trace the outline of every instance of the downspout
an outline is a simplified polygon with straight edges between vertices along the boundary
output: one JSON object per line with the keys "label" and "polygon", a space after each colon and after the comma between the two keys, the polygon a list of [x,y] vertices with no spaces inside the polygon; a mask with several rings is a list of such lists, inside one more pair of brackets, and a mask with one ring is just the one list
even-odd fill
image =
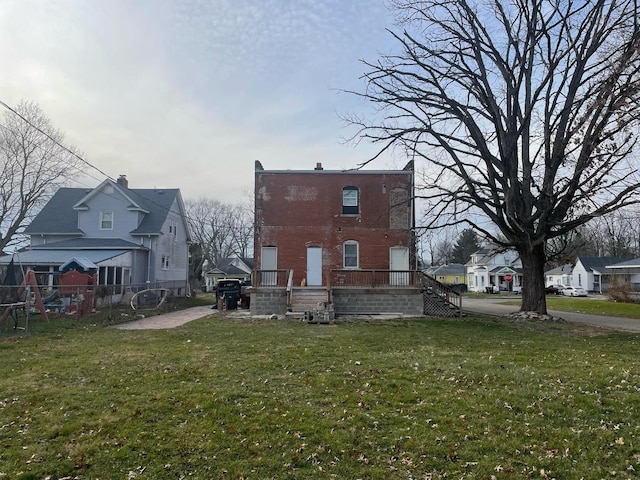
{"label": "downspout", "polygon": [[148,236],[149,240],[149,250],[147,270],[146,280],[147,284],[150,282],[151,260],[151,259],[153,255],[153,244],[151,236],[150,235]]}

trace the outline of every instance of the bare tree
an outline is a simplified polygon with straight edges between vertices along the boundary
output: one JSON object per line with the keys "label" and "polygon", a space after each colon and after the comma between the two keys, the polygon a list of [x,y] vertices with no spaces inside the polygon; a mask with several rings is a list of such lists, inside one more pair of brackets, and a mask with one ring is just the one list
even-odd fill
{"label": "bare tree", "polygon": [[57,189],[67,184],[79,171],[80,160],[74,155],[73,149],[61,146],[64,138],[63,134],[52,126],[50,121],[36,104],[31,102],[22,102],[14,110],[7,110],[4,117],[4,123],[0,125],[0,161],[2,169],[0,176],[0,251],[21,241],[20,233],[30,222]]}
{"label": "bare tree", "polygon": [[200,265],[192,265],[193,271],[200,271],[206,261],[211,266],[215,266],[220,259],[232,256],[245,257],[253,239],[253,225],[251,216],[247,206],[242,204],[226,204],[214,199],[206,198],[200,198],[196,200],[187,200],[185,204],[190,228],[194,243],[199,245],[197,258]]}
{"label": "bare tree", "polygon": [[380,153],[392,148],[404,149],[411,157],[426,163],[422,194],[432,212],[427,225],[466,224],[499,245],[516,249],[522,261],[524,274],[522,310],[546,313],[544,286],[545,245],[548,240],[571,231],[591,220],[637,202],[640,183],[632,151],[636,143],[640,90],[640,12],[637,0],[486,0],[394,0],[393,4],[405,31],[392,34],[402,48],[399,54],[383,55],[377,62],[364,62],[370,70],[365,76],[366,90],[354,93],[378,105],[380,114],[369,120],[350,118],[359,128],[358,137],[380,143]]}

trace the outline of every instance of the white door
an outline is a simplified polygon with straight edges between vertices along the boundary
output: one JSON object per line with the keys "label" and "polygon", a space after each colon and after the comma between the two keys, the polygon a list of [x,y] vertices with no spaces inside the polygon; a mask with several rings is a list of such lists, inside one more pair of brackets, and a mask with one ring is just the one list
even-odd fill
{"label": "white door", "polygon": [[307,272],[306,270],[307,285],[312,286],[317,286],[322,285],[322,247],[312,246],[307,248]]}
{"label": "white door", "polygon": [[409,252],[407,247],[390,247],[390,285],[409,285]]}
{"label": "white door", "polygon": [[275,271],[277,268],[277,247],[262,247],[261,252],[261,270],[263,270],[261,277],[261,285],[273,286],[277,285],[277,272]]}

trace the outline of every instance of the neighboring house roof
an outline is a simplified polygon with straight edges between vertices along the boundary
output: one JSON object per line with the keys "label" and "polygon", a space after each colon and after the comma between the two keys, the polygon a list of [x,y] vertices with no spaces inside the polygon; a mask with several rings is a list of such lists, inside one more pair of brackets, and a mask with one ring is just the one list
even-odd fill
{"label": "neighboring house roof", "polygon": [[[77,235],[82,235],[83,233],[78,227],[77,214],[72,210],[72,206],[85,196],[90,189],[72,188],[60,188],[43,208],[40,212],[25,229],[24,233],[30,235],[44,234]],[[60,212],[68,212],[68,214],[60,215]]]}
{"label": "neighboring house roof", "polygon": [[59,267],[60,272],[61,271],[75,269],[78,267],[85,271],[94,270],[98,269],[97,265],[96,265],[85,257],[73,257]]}
{"label": "neighboring house roof", "polygon": [[429,268],[425,270],[426,273],[433,276],[438,275],[442,276],[445,275],[466,275],[466,270],[464,264],[453,263],[452,264],[442,265]]}
{"label": "neighboring house roof", "polygon": [[[466,266],[481,265],[485,264],[489,262],[491,258],[496,252],[494,252],[488,248],[481,248],[473,253],[469,261],[464,265]],[[474,264],[473,257],[475,257],[478,259]]]}
{"label": "neighboring house roof", "polygon": [[250,275],[253,268],[253,258],[247,258],[231,257],[218,260],[216,267],[206,272],[205,275]]}
{"label": "neighboring house roof", "polygon": [[95,264],[102,262],[127,253],[127,250],[44,250],[34,249],[25,251],[12,255],[7,255],[0,258],[0,264],[9,264],[12,258],[17,265],[28,265],[32,266],[39,265],[61,265],[74,257],[81,257]]}
{"label": "neighboring house roof", "polygon": [[504,265],[506,266],[497,266],[490,270],[490,273],[495,274],[502,274],[517,273],[521,273],[521,269],[508,266]]}
{"label": "neighboring house roof", "polygon": [[232,276],[242,275],[244,276],[249,274],[249,273],[239,268],[232,265],[230,265],[224,268],[226,269],[215,268],[207,272],[206,275],[234,275]]}
{"label": "neighboring house roof", "polygon": [[[73,188],[60,188],[23,232],[28,235],[46,234],[51,235],[81,235],[84,233],[76,227],[78,223],[77,210],[99,189]],[[140,225],[130,233],[134,235],[158,235],[174,201],[181,202],[179,195],[179,189],[128,189],[111,182],[117,188],[132,202],[129,208],[142,211],[146,213]]]}
{"label": "neighboring house roof", "polygon": [[576,265],[579,261],[588,272],[590,270],[597,273],[601,273],[606,272],[606,268],[607,266],[630,260],[630,258],[606,257],[578,257],[576,261]]}
{"label": "neighboring house roof", "polygon": [[545,272],[545,275],[556,275],[571,274],[573,270],[573,265],[571,264],[566,264],[561,266],[560,266]]}
{"label": "neighboring house roof", "polygon": [[610,269],[631,268],[640,268],[640,257],[638,258],[633,259],[625,261],[624,261],[610,265],[607,265],[606,268]]}
{"label": "neighboring house roof", "polygon": [[67,240],[29,247],[34,250],[69,249],[79,250],[86,249],[106,249],[110,250],[117,249],[129,249],[148,250],[148,248],[143,246],[123,239],[115,238],[76,238]]}

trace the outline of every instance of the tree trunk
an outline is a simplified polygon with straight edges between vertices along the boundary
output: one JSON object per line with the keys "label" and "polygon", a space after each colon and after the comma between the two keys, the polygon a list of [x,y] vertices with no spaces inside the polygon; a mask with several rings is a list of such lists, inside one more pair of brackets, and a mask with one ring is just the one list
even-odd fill
{"label": "tree trunk", "polygon": [[545,292],[545,275],[544,268],[546,261],[546,257],[544,245],[540,245],[532,248],[518,248],[518,252],[521,260],[523,269],[522,302],[521,311],[533,311],[543,315],[547,315],[547,310]]}

